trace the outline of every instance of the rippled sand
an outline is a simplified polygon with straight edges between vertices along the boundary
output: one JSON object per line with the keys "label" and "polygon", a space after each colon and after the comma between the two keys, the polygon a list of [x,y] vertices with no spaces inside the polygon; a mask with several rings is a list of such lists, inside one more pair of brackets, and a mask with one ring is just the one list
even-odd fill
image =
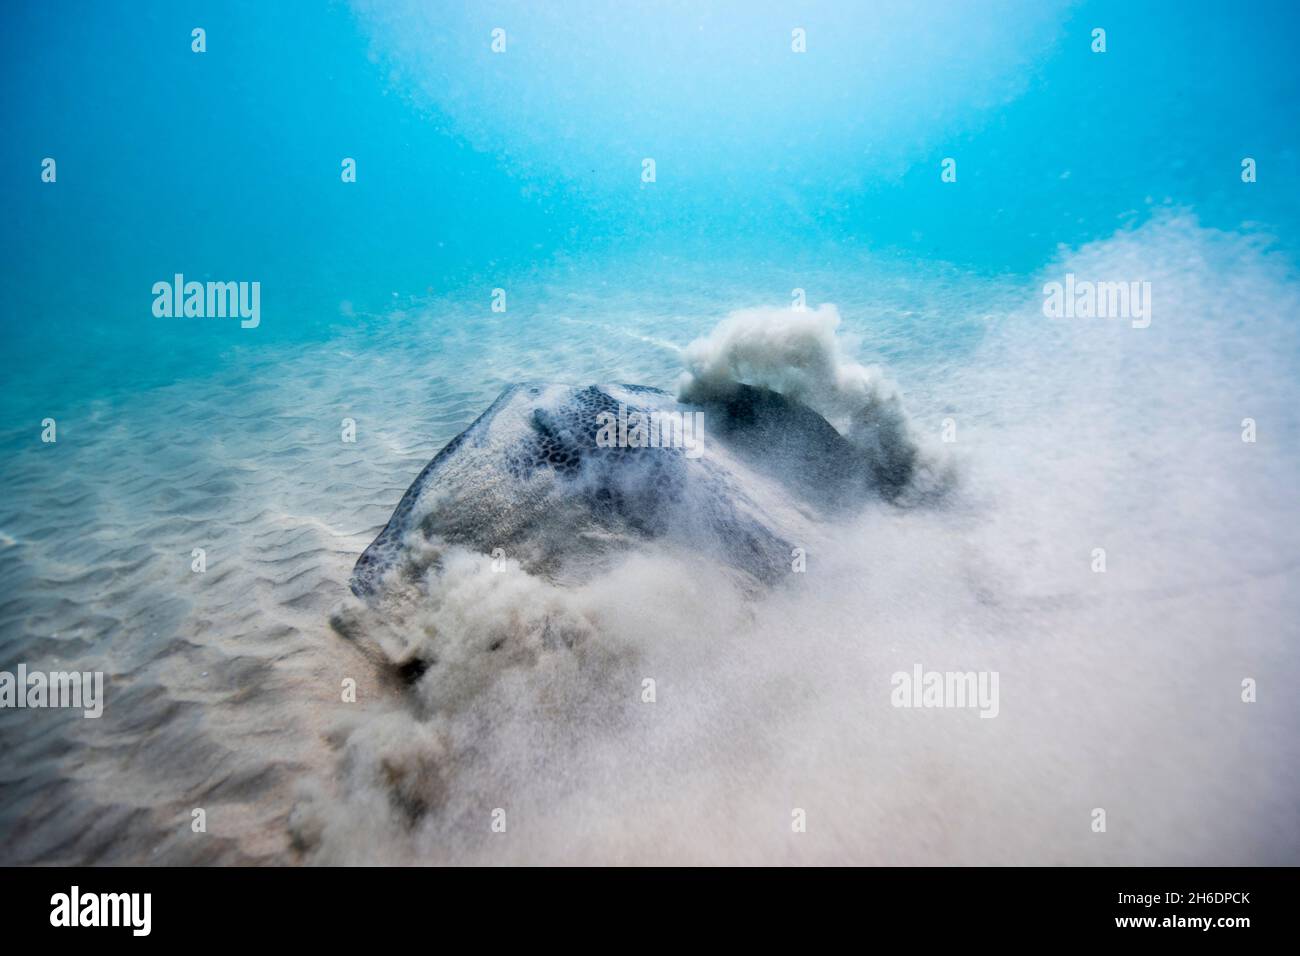
{"label": "rippled sand", "polygon": [[[569,596],[605,628],[598,643],[567,657],[528,645],[499,667],[487,654],[412,688],[364,642],[345,639],[329,622],[347,604],[350,569],[419,470],[512,380],[630,381],[670,388],[679,365],[673,349],[713,325],[711,301],[758,302],[705,284],[664,306],[551,290],[545,322],[524,308],[499,317],[445,303],[363,318],[322,344],[242,346],[211,376],[84,403],[60,418],[57,445],[40,444],[38,426],[9,433],[0,507],[0,651],[4,668],[104,670],[108,700],[98,721],[57,710],[0,710],[0,862],[22,863],[566,862],[1295,863],[1300,847],[1296,823],[1295,572],[1294,334],[1272,316],[1295,303],[1294,284],[1235,243],[1178,223],[1081,252],[1071,267],[1110,275],[1136,257],[1168,296],[1149,333],[1044,326],[1034,298],[991,324],[990,343],[970,355],[929,340],[918,313],[844,306],[875,349],[911,340],[924,359],[901,363],[908,412],[932,436],[948,414],[960,420],[961,490],[946,509],[902,515],[875,508],[819,544],[807,581],[751,602],[710,569],[645,557]],[[1002,712],[997,720],[889,708],[889,673],[912,666],[1002,671]],[[498,609],[491,595],[458,610],[466,632],[526,613],[537,592],[525,588]],[[1243,446],[1236,432],[1245,408],[1263,422],[1259,446]],[[1091,807],[1109,807],[1113,831],[1100,841],[1088,830]],[[1086,557],[1100,540],[1111,550],[1111,573],[1091,575]],[[511,837],[493,842],[488,813],[510,806]],[[646,672],[659,678],[660,702],[646,710],[636,698]],[[790,843],[790,807],[809,809],[807,840]],[[1259,678],[1259,704],[1238,701],[1242,676]],[[357,705],[340,701],[344,679],[357,680]],[[191,832],[193,809],[206,810],[207,833]],[[356,420],[356,443],[341,441],[342,419]],[[206,550],[207,571],[191,571],[193,548]],[[431,719],[439,695],[455,704]]]}
{"label": "rippled sand", "polygon": [[[441,343],[428,333],[406,350],[385,349],[381,358],[331,345],[249,351],[238,368],[218,376],[101,402],[60,421],[57,444],[30,441],[6,463],[0,556],[0,634],[7,668],[22,660],[31,668],[104,670],[108,700],[103,718],[89,721],[62,711],[0,711],[5,748],[1,854],[6,862],[116,863],[150,861],[183,863],[291,860],[286,823],[298,778],[329,766],[325,734],[345,676],[357,679],[362,700],[376,692],[374,668],[328,629],[328,611],[345,596],[352,562],[382,526],[408,483],[437,449],[477,416],[498,388],[469,365],[443,370],[460,380],[422,374],[418,354]],[[191,810],[207,810],[208,838],[192,838]],[[357,420],[356,444],[341,441],[341,420]],[[191,572],[193,548],[206,551],[207,572]],[[390,327],[388,343],[411,336]]]}

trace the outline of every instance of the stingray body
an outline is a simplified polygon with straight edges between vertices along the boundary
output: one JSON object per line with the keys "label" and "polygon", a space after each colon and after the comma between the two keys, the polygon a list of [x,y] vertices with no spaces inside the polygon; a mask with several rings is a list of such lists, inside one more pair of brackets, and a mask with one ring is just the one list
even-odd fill
{"label": "stingray body", "polygon": [[[888,497],[908,462],[882,462],[851,442],[810,408],[770,390],[738,385],[704,403],[687,404],[658,389],[631,385],[564,386],[526,383],[509,386],[477,420],[439,452],[409,487],[385,528],[357,561],[350,586],[359,597],[373,601],[397,576],[412,579],[429,569],[423,542],[451,544],[518,561],[527,571],[556,581],[577,580],[640,543],[680,549],[707,560],[715,560],[758,582],[770,583],[789,572],[792,553],[808,523],[876,492]],[[698,447],[629,447],[600,440],[602,424],[649,414],[691,416],[704,424]]]}

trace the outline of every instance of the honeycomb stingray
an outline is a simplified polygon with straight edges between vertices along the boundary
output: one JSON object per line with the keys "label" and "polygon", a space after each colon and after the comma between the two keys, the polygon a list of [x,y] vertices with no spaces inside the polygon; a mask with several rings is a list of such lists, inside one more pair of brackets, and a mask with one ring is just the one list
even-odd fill
{"label": "honeycomb stingray", "polygon": [[[634,385],[567,386],[528,383],[509,386],[477,420],[438,453],[407,490],[384,529],[356,562],[351,581],[353,593],[375,607],[389,590],[438,571],[440,549],[451,545],[518,564],[528,572],[558,586],[583,581],[629,550],[643,545],[677,549],[695,558],[715,562],[755,585],[774,583],[790,572],[792,551],[804,541],[809,525],[870,499],[900,500],[921,467],[900,413],[882,418],[872,443],[851,442],[815,411],[772,390],[738,384],[700,404],[681,403],[662,390]],[[636,422],[658,424],[638,432]]]}

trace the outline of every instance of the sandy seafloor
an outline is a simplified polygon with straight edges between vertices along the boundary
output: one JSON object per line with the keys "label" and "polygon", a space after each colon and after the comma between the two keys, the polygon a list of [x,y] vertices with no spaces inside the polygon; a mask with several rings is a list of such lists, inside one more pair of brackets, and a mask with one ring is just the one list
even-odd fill
{"label": "sandy seafloor", "polygon": [[[7,664],[106,671],[108,701],[99,721],[53,711],[1,711],[0,861],[7,863],[296,863],[383,862],[1259,864],[1300,862],[1297,627],[1297,350],[1295,274],[1258,244],[1173,215],[1069,254],[1049,273],[1144,274],[1156,284],[1154,323],[1143,331],[1119,322],[1050,322],[1040,314],[1039,275],[992,282],[857,262],[800,278],[697,280],[690,270],[544,275],[501,316],[466,297],[397,302],[387,315],[342,316],[336,334],[312,343],[237,344],[214,371],[86,402],[61,417],[57,445],[41,445],[36,426],[9,434],[0,501],[0,649]],[[414,690],[328,622],[348,601],[349,571],[421,467],[512,381],[634,382],[672,388],[682,346],[737,307],[787,304],[791,285],[839,306],[846,354],[881,365],[900,390],[915,431],[960,477],[944,503],[909,510],[864,501],[860,517],[824,529],[802,578],[755,597],[689,555],[636,554],[606,577],[567,594],[511,575],[473,577],[425,620],[451,649],[442,672]],[[889,676],[912,666],[1000,672],[1000,716],[891,708]],[[597,633],[577,649],[537,644],[537,614],[560,603],[598,622]],[[505,629],[508,654],[489,653],[475,642]],[[959,440],[939,448],[940,422],[955,419]],[[1240,701],[1242,678],[1258,678],[1258,702]],[[642,677],[657,679],[657,703],[640,702]],[[1239,440],[1245,416],[1258,420],[1258,443]],[[1107,833],[1090,831],[1092,808],[1107,809]],[[491,832],[491,810],[507,809],[508,832]],[[1096,546],[1108,551],[1107,574],[1089,570]],[[356,444],[340,441],[341,419],[356,419]],[[207,572],[191,572],[191,548],[206,549]],[[790,832],[794,807],[807,810],[807,833]],[[340,701],[344,678],[357,680],[358,703]],[[207,833],[191,831],[192,809],[206,810]]]}

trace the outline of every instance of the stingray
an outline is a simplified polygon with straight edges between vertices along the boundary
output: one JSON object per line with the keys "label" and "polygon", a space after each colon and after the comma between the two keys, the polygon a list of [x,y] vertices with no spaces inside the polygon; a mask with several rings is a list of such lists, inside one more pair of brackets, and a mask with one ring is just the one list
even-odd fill
{"label": "stingray", "polygon": [[[827,519],[872,498],[892,501],[909,485],[917,468],[917,449],[906,436],[892,434],[869,443],[851,442],[814,410],[772,390],[739,384],[703,403],[686,403],[659,389],[628,384],[575,386],[525,383],[509,386],[479,418],[438,452],[411,484],[387,524],[355,564],[350,587],[357,596],[373,604],[396,580],[417,580],[437,558],[421,542],[459,545],[483,554],[515,560],[529,572],[559,583],[580,581],[621,555],[645,545],[679,549],[699,559],[716,561],[756,584],[771,585],[791,570],[791,557],[809,523]],[[609,422],[648,421],[653,416],[703,423],[702,431],[665,447],[641,447]]]}

